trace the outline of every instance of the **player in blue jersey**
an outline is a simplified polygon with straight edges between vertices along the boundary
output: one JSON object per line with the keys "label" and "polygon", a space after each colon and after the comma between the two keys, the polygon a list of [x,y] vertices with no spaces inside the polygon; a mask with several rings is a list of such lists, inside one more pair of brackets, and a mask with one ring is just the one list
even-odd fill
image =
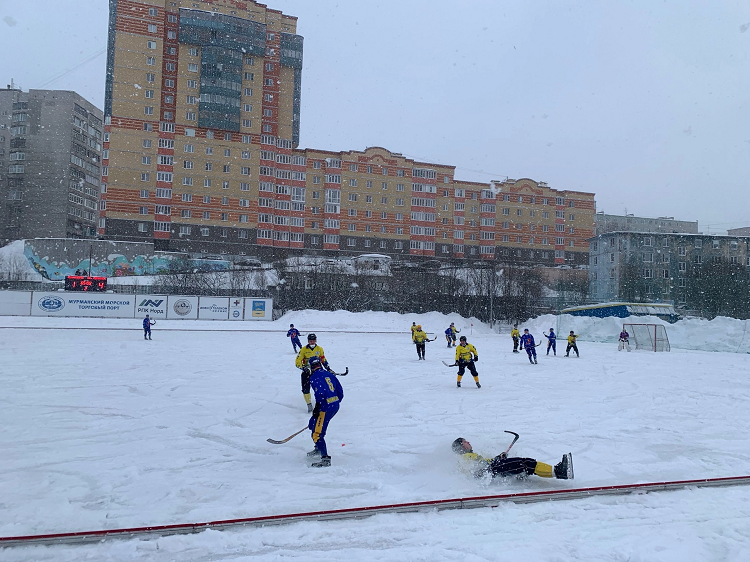
{"label": "player in blue jersey", "polygon": [[300,350],[303,347],[299,339],[300,333],[294,326],[294,324],[290,324],[290,328],[287,333],[287,337],[291,338],[291,342],[293,346],[295,354],[298,346]]}
{"label": "player in blue jersey", "polygon": [[531,364],[537,364],[537,356],[535,348],[536,346],[535,341],[533,335],[530,334],[528,329],[524,329],[524,333],[521,337],[521,349],[525,349],[527,353],[529,360]]}
{"label": "player in blue jersey", "polygon": [[156,323],[153,319],[152,321],[147,313],[142,323],[144,331],[144,340],[151,340],[151,326]]}
{"label": "player in blue jersey", "polygon": [[313,458],[320,457],[319,462],[314,462],[311,466],[318,468],[331,466],[331,459],[324,439],[329,423],[339,410],[340,403],[343,399],[344,395],[342,387],[335,374],[324,368],[320,357],[314,356],[309,359],[309,366],[312,373],[310,377],[310,385],[315,394],[316,404],[309,422],[308,426],[312,433],[312,439],[316,446],[307,456]]}
{"label": "player in blue jersey", "polygon": [[556,335],[554,332],[553,328],[549,328],[550,335],[544,334],[544,336],[548,339],[547,352],[548,356],[551,348],[556,357]]}

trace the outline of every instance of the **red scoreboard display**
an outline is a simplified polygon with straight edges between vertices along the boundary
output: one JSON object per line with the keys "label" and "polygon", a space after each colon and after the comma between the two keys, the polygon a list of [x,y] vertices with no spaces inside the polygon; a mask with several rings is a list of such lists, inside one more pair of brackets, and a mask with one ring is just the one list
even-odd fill
{"label": "red scoreboard display", "polygon": [[107,287],[107,277],[85,276],[72,275],[72,276],[65,276],[64,289],[68,291],[86,291],[97,292],[106,291]]}

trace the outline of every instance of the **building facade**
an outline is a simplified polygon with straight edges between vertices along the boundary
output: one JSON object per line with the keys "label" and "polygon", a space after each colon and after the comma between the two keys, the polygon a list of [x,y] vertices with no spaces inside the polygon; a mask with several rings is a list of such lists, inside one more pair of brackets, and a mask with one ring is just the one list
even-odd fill
{"label": "building facade", "polygon": [[740,228],[730,229],[729,228],[727,232],[729,236],[750,236],[750,227],[742,227]]}
{"label": "building facade", "polygon": [[293,171],[292,150],[298,143],[303,39],[296,32],[296,19],[258,3],[232,0],[189,1],[147,0],[110,0],[110,25],[105,102],[106,119],[104,189],[99,233],[106,238],[154,241],[157,249],[172,249],[172,242],[188,237],[198,240],[230,240],[230,231],[239,245],[255,243],[253,216],[257,215],[260,173],[271,169],[291,187]]}
{"label": "building facade", "polygon": [[679,305],[687,304],[690,291],[690,283],[699,277],[702,266],[715,260],[721,260],[730,265],[743,267],[746,274],[750,271],[749,237],[725,236],[679,233],[644,233],[619,231],[600,235],[590,239],[589,269],[590,297],[603,302],[621,300],[629,301],[672,302]]}
{"label": "building facade", "polygon": [[102,111],[74,92],[49,90],[31,90],[27,92],[10,87],[0,91],[0,194],[0,241],[4,243],[17,239],[43,237],[66,238],[95,238],[98,216],[103,130]]}
{"label": "building facade", "polygon": [[594,235],[596,236],[610,232],[622,231],[663,233],[687,233],[698,234],[698,221],[684,221],[676,220],[672,217],[663,217],[655,218],[637,217],[631,214],[623,215],[613,215],[602,212],[598,212],[595,216],[595,230]]}
{"label": "building facade", "polygon": [[555,190],[543,183],[525,179],[484,184],[457,180],[453,166],[415,161],[382,148],[336,152],[298,147],[303,38],[296,34],[297,19],[252,1],[111,0],[105,116],[106,126],[100,235],[110,239],[153,241],[157,249],[212,254],[247,255],[287,252],[356,253],[373,252],[421,257],[495,259],[519,263],[587,266],[589,238],[593,235],[595,206],[593,193]]}

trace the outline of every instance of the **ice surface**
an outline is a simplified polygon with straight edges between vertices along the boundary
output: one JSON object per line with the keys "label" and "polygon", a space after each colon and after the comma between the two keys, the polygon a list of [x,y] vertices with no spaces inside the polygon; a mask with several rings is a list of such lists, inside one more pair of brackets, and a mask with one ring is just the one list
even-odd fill
{"label": "ice surface", "polygon": [[[581,359],[546,356],[540,345],[539,365],[531,366],[524,354],[512,354],[510,337],[459,316],[300,311],[272,323],[158,322],[152,342],[143,342],[137,320],[0,318],[0,350],[2,395],[0,413],[0,536],[192,522],[497,493],[750,474],[750,386],[746,354],[673,349],[672,353],[617,352],[616,343],[595,343],[598,322],[577,326]],[[324,557],[333,560],[517,560],[521,558],[567,560],[745,560],[750,554],[750,489],[697,490],[452,512],[378,516],[362,521],[327,522],[71,547],[34,547],[0,551],[1,560],[232,560]],[[306,425],[308,419],[286,330],[291,322],[305,334],[314,330],[334,370],[351,369],[342,381],[346,396],[328,431],[333,466],[323,471],[307,468],[305,455],[312,445],[306,432],[284,445],[267,444],[266,437],[283,438]],[[535,479],[483,485],[458,473],[449,444],[458,435],[469,438],[477,451],[493,455],[508,447],[506,429],[522,434],[512,452],[552,463],[571,450],[577,467],[575,482]],[[479,350],[480,391],[467,376],[465,388],[455,389],[455,370],[440,363],[453,360],[455,350],[446,348],[441,333],[452,320]],[[413,320],[440,339],[427,345],[427,361],[418,361],[408,330]],[[530,324],[537,338],[552,325],[544,318]],[[702,331],[704,339],[722,337],[718,330]],[[31,329],[35,324],[60,327],[52,330]]]}

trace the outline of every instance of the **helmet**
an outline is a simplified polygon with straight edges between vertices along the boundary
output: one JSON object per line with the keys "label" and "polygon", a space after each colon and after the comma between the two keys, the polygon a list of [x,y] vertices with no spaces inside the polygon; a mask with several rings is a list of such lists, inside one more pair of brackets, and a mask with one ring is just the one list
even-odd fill
{"label": "helmet", "polygon": [[528,332],[529,330],[528,329],[524,329],[524,332]]}
{"label": "helmet", "polygon": [[462,454],[465,452],[463,447],[464,439],[460,437],[453,441],[452,446],[451,446],[454,453],[458,454]]}
{"label": "helmet", "polygon": [[458,339],[461,341],[465,341],[467,340],[466,336],[462,336]]}
{"label": "helmet", "polygon": [[316,356],[311,356],[308,362],[311,369],[315,369],[319,368],[322,364],[320,357]]}
{"label": "helmet", "polygon": [[312,333],[309,333],[307,337],[308,341],[313,340],[317,340],[317,338],[316,334]]}
{"label": "helmet", "polygon": [[422,326],[421,325],[417,325],[416,328],[420,330],[422,329]]}
{"label": "helmet", "polygon": [[453,326],[454,324],[452,321],[450,325]]}
{"label": "helmet", "polygon": [[293,328],[294,326],[294,324],[290,324],[290,328]]}

